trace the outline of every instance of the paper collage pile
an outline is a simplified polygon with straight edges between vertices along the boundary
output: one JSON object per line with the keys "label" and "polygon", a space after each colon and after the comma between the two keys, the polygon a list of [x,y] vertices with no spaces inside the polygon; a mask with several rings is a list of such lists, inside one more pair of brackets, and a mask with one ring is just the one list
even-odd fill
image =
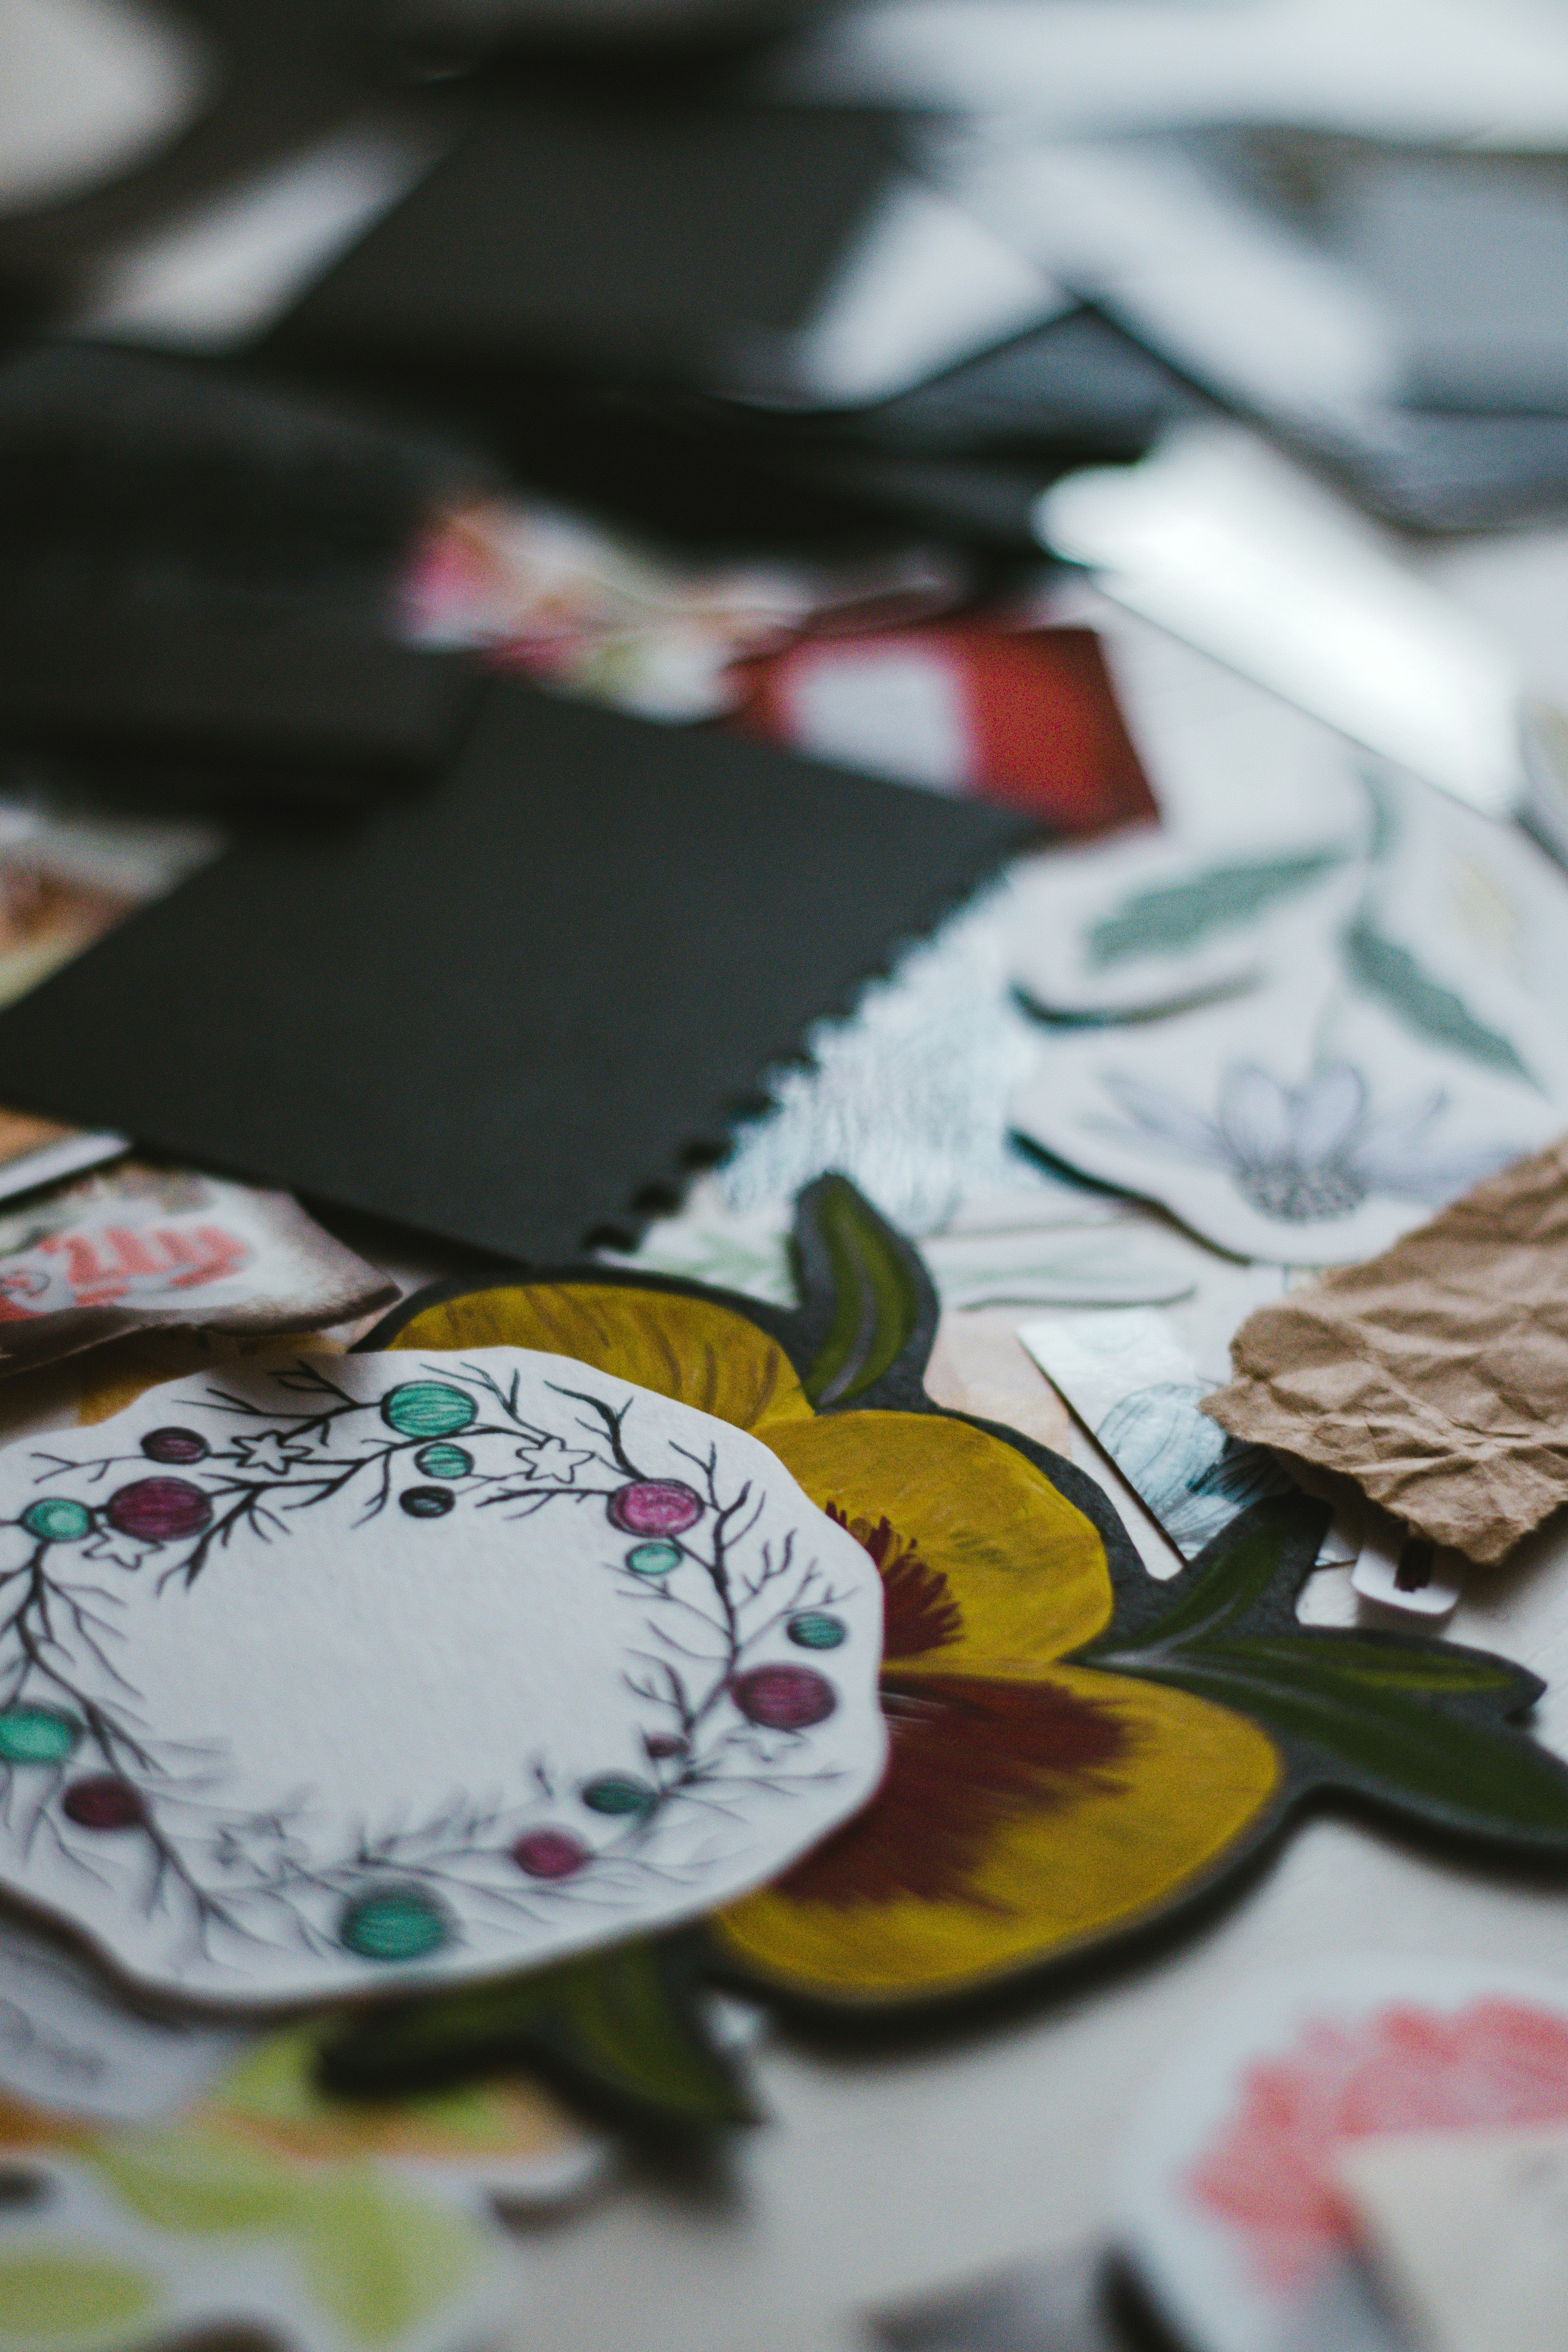
{"label": "paper collage pile", "polygon": [[1568,2352],[1568,17],[1476,0],[403,0],[394,8],[0,1],[0,2352]]}

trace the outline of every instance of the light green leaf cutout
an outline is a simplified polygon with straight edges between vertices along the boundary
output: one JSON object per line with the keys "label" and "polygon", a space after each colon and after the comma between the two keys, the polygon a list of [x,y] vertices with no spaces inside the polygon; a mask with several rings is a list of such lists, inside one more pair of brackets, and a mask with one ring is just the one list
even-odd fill
{"label": "light green leaf cutout", "polygon": [[100,2338],[118,2342],[123,2330],[155,2317],[163,2298],[160,2284],[147,2273],[105,2259],[87,2247],[78,2253],[53,2244],[0,2257],[0,2346],[74,2345]]}
{"label": "light green leaf cutout", "polygon": [[1435,979],[1410,950],[1379,931],[1364,911],[1348,926],[1344,934],[1345,962],[1352,981],[1366,992],[1381,999],[1415,1033],[1489,1067],[1521,1078],[1540,1091],[1540,1082],[1506,1036],[1479,1020],[1457,993]]}
{"label": "light green leaf cutout", "polygon": [[158,2229],[200,2235],[289,2229],[310,2193],[310,2179],[286,2160],[217,2134],[195,2130],[152,2129],[105,2134],[83,2153],[119,2200],[135,2214]]}
{"label": "light green leaf cutout", "polygon": [[1205,869],[1182,881],[1154,886],[1133,893],[1087,929],[1084,945],[1089,965],[1101,969],[1144,955],[1167,952],[1195,945],[1215,932],[1243,928],[1271,905],[1302,892],[1346,862],[1347,852],[1330,847],[1265,860],[1235,863]]}
{"label": "light green leaf cutout", "polygon": [[356,2341],[372,2346],[395,2340],[436,2312],[467,2284],[486,2258],[487,2247],[477,2224],[455,2210],[396,2188],[367,2167],[341,2169],[316,2180],[308,2206],[300,2215],[297,2249],[306,2284],[318,2305]]}

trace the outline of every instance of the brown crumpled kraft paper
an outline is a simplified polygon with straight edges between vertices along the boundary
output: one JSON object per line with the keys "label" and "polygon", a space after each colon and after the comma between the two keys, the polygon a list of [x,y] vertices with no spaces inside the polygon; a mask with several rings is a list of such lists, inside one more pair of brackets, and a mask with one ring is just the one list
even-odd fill
{"label": "brown crumpled kraft paper", "polygon": [[1329,1273],[1309,1290],[1250,1315],[1232,1341],[1234,1383],[1205,1400],[1203,1409],[1237,1437],[1270,1444],[1304,1465],[1340,1474],[1418,1533],[1481,1564],[1496,1564],[1568,1496],[1568,1136],[1484,1182],[1377,1258]]}

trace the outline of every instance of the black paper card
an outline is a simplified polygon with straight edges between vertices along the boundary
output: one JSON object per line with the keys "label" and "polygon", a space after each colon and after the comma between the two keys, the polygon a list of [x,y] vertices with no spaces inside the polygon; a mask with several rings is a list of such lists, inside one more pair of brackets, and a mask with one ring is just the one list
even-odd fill
{"label": "black paper card", "polygon": [[277,352],[348,355],[358,361],[435,359],[451,369],[584,364],[703,379],[754,337],[767,341],[802,326],[896,166],[885,121],[850,109],[776,107],[644,90],[631,100],[611,89],[588,92],[574,82],[543,97],[487,103],[456,148],[311,289],[274,333]]}
{"label": "black paper card", "polygon": [[450,780],[416,800],[388,803],[353,828],[268,836],[240,846],[0,1015],[0,1100],[133,1136],[145,1146],[525,1259],[568,1258],[601,1228],[635,1229],[637,1195],[679,1176],[686,1150],[720,1145],[769,1064],[796,1049],[809,1022],[852,1002],[858,983],[984,876],[1030,829],[1014,812],[948,800],[793,758],[770,747],[675,730],[552,698],[511,680],[496,682]]}

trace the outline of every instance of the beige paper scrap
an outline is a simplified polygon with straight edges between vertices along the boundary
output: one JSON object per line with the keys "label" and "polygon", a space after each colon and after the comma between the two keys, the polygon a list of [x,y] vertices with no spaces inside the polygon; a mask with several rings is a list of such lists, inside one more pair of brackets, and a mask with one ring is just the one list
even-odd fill
{"label": "beige paper scrap", "polygon": [[1336,2168],[1337,2183],[1354,2218],[1363,2252],[1420,2352],[1568,2352],[1568,2130],[1560,2126],[1534,2129],[1426,2133],[1372,2138],[1348,2150]]}
{"label": "beige paper scrap", "polygon": [[1496,1564],[1568,1497],[1568,1137],[1487,1180],[1384,1253],[1250,1315],[1233,1339],[1234,1383],[1205,1400],[1203,1409],[1236,1436],[1270,1445],[1310,1468],[1341,1475],[1418,1534],[1482,1564]]}

